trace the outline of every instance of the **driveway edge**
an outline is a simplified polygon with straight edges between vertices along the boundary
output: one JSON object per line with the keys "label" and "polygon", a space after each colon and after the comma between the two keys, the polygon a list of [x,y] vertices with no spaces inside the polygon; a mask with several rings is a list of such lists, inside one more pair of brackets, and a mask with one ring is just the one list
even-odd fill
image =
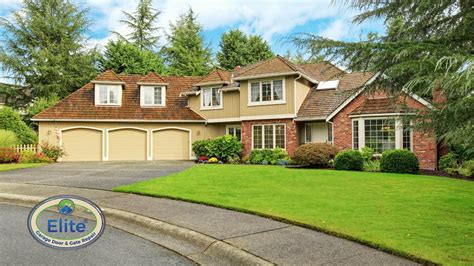
{"label": "driveway edge", "polygon": [[[106,216],[108,225],[115,227],[132,234],[148,240],[159,245],[174,251],[187,258],[200,264],[228,264],[273,265],[273,263],[225,242],[192,230],[171,224],[152,218],[138,214],[112,208],[106,207],[101,208]],[[0,193],[0,203],[8,203],[18,205],[32,207],[46,198],[40,197],[14,194],[4,193]],[[185,252],[176,250],[177,244],[183,243],[198,252]]]}

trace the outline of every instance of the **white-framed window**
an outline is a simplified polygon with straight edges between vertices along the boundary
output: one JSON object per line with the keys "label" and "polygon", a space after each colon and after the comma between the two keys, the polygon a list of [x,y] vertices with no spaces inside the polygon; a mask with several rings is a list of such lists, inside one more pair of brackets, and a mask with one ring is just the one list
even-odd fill
{"label": "white-framed window", "polygon": [[252,125],[252,149],[269,149],[280,148],[285,149],[286,141],[286,133],[284,124],[268,124],[264,125]]}
{"label": "white-framed window", "polygon": [[95,87],[95,104],[98,105],[110,105],[114,106],[121,105],[122,100],[122,86],[120,85],[97,84],[96,84]]}
{"label": "white-framed window", "polygon": [[382,154],[385,150],[394,149],[405,149],[412,150],[412,142],[413,135],[411,127],[409,123],[397,117],[373,117],[369,118],[364,118],[352,119],[352,146],[355,150],[367,147],[373,148],[376,154]]}
{"label": "white-framed window", "polygon": [[163,86],[140,86],[140,100],[141,106],[165,106],[166,96],[166,88]]}
{"label": "white-framed window", "polygon": [[253,105],[276,104],[285,103],[285,79],[274,79],[276,80],[256,81],[249,81],[249,99],[248,105]]}
{"label": "white-framed window", "polygon": [[202,90],[201,95],[201,109],[221,109],[222,107],[222,92],[218,90],[221,88],[215,87],[205,87],[200,90]]}
{"label": "white-framed window", "polygon": [[236,137],[240,142],[242,137],[242,133],[241,126],[240,125],[228,125],[226,128],[226,134],[231,135],[235,137]]}

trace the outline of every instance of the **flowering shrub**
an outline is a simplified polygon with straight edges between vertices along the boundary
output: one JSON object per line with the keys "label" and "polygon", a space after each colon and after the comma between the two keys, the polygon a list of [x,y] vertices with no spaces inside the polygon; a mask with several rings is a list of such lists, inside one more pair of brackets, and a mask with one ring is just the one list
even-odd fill
{"label": "flowering shrub", "polygon": [[65,155],[65,153],[62,147],[48,144],[49,143],[43,143],[41,146],[42,153],[46,156],[50,158],[51,160],[55,162],[61,157]]}
{"label": "flowering shrub", "polygon": [[12,148],[9,148],[3,147],[1,148],[0,149],[0,163],[9,163],[18,162],[19,158],[19,154]]}
{"label": "flowering shrub", "polygon": [[208,162],[209,163],[218,163],[219,161],[217,158],[213,157],[209,159]]}

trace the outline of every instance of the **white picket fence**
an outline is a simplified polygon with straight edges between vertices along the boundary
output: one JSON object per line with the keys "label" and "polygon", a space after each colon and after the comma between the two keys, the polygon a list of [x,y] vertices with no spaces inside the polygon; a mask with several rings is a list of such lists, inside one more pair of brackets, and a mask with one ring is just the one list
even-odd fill
{"label": "white picket fence", "polygon": [[35,153],[38,151],[38,145],[34,144],[24,144],[22,145],[17,145],[13,146],[16,152],[20,153],[22,151],[31,151]]}

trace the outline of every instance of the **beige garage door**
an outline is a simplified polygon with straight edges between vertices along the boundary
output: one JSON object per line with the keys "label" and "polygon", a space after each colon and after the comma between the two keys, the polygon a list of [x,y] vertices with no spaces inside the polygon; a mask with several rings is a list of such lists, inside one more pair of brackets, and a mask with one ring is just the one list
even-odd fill
{"label": "beige garage door", "polygon": [[62,145],[66,154],[62,159],[64,161],[102,161],[102,132],[97,130],[89,129],[70,129],[72,130],[62,131]]}
{"label": "beige garage door", "polygon": [[168,129],[164,130],[156,131],[153,134],[153,160],[190,160],[189,151],[189,132],[187,131],[175,129]]}
{"label": "beige garage door", "polygon": [[147,143],[146,139],[147,135],[145,131],[134,129],[121,129],[117,130],[109,131],[108,138],[109,136],[109,157],[108,155],[109,160],[146,160],[146,143]]}

